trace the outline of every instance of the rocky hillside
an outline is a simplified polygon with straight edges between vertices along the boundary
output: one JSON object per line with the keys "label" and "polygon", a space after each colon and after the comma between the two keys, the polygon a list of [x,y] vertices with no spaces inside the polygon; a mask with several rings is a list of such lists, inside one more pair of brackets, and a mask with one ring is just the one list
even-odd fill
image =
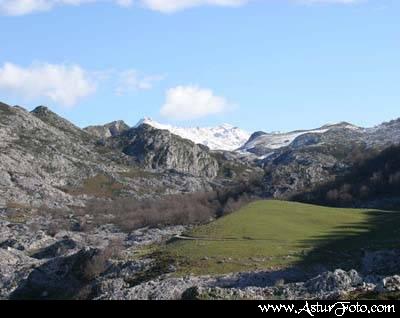
{"label": "rocky hillside", "polygon": [[103,138],[108,136],[105,129],[98,129],[100,135],[96,137],[70,123],[45,107],[41,106],[30,112],[18,106],[14,107],[0,103],[0,206],[39,206],[43,204],[54,207],[80,206],[90,197],[111,197],[117,195],[130,195],[138,198],[157,195],[211,190],[219,171],[221,161],[217,160],[206,147],[198,145],[167,132],[144,126],[138,129],[125,130],[125,126],[121,123],[110,124],[106,128],[112,136],[110,145],[106,144]]}
{"label": "rocky hillside", "polygon": [[238,151],[252,153],[257,155],[261,158],[267,156],[275,150],[285,147],[289,146],[296,140],[300,137],[304,135],[310,135],[317,136],[333,129],[348,129],[357,131],[361,131],[363,129],[346,122],[336,124],[326,125],[319,128],[308,130],[298,130],[286,133],[267,133],[262,131],[256,132],[251,135],[249,139]]}
{"label": "rocky hillside", "polygon": [[400,209],[400,146],[392,146],[375,155],[369,153],[365,153],[359,156],[357,161],[346,174],[329,183],[317,188],[310,192],[300,194],[294,198],[297,200],[320,204],[337,206],[364,207],[386,209],[391,210]]}
{"label": "rocky hillside", "polygon": [[0,202],[4,207],[7,203],[23,205],[39,205],[45,202],[52,206],[78,204],[80,200],[73,197],[60,189],[67,187],[74,187],[84,180],[99,174],[111,174],[117,171],[116,162],[123,157],[113,154],[107,153],[103,155],[97,150],[93,139],[90,135],[43,107],[39,107],[31,113],[20,107],[12,107],[0,103],[0,176]]}
{"label": "rocky hillside", "polygon": [[253,135],[253,139],[247,144],[255,147],[247,149],[258,155],[258,164],[265,168],[266,174],[264,182],[267,195],[278,197],[284,197],[312,189],[314,187],[333,180],[337,177],[346,173],[363,153],[374,153],[382,151],[389,146],[400,143],[400,126],[399,121],[388,122],[373,128],[364,129],[356,127],[347,123],[343,123],[331,126],[325,126],[313,131],[292,133],[285,137],[287,145],[283,143],[273,145],[270,138],[271,136],[260,133]]}

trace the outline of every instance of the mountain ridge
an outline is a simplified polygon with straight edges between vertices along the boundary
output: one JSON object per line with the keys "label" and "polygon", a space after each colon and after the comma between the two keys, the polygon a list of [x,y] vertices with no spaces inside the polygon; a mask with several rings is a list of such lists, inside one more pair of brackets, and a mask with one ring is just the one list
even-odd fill
{"label": "mountain ridge", "polygon": [[186,139],[188,139],[198,144],[202,144],[208,147],[212,150],[219,150],[232,151],[237,149],[247,141],[250,136],[249,133],[237,127],[226,123],[213,127],[177,127],[167,124],[162,124],[148,117],[145,117],[138,121],[138,123],[133,127],[138,127],[144,124],[146,124],[158,129],[168,130],[172,133]]}

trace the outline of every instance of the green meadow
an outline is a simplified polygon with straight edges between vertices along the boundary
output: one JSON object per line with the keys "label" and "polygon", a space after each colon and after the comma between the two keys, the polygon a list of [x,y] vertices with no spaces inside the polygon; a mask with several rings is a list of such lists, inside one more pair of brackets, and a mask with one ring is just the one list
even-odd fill
{"label": "green meadow", "polygon": [[273,200],[266,200],[252,203],[238,211],[209,224],[198,227],[166,245],[165,252],[170,256],[177,260],[179,274],[216,274],[240,271],[245,271],[266,269],[273,270],[297,265],[306,267],[318,264],[334,267],[357,267],[360,258],[364,250],[371,250],[400,246],[400,213],[394,212],[372,210],[332,208],[298,203]]}

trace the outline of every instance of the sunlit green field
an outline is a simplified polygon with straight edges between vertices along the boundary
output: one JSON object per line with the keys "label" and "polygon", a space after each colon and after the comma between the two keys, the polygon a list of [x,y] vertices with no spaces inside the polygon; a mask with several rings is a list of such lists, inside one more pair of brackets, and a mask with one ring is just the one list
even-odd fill
{"label": "sunlit green field", "polygon": [[356,266],[363,249],[376,249],[400,245],[400,213],[371,210],[345,209],[323,207],[292,202],[270,200],[254,202],[239,211],[227,216],[207,225],[201,226],[186,234],[195,240],[179,239],[167,245],[166,252],[175,259],[178,259],[179,273],[211,274],[262,269],[274,269],[296,265],[307,266],[317,264],[347,267]]}

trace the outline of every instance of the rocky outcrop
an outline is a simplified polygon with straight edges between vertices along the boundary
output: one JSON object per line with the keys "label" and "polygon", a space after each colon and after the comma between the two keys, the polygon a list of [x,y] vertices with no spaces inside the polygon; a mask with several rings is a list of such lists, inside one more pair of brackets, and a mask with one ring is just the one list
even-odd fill
{"label": "rocky outcrop", "polygon": [[0,271],[0,299],[4,299],[8,298],[14,290],[18,288],[19,284],[28,277],[31,272],[36,266],[41,266],[39,265],[43,263],[41,261],[34,259],[28,256],[23,252],[15,249],[9,248],[5,249],[0,247],[0,258],[1,262]]}
{"label": "rocky outcrop", "polygon": [[[332,272],[325,272],[314,278],[304,281],[261,286],[254,285],[249,278],[252,273],[240,273],[216,277],[206,276],[188,276],[180,278],[165,276],[131,287],[119,280],[115,281],[103,281],[100,295],[95,299],[162,300],[176,300],[180,299],[189,300],[249,300],[282,299],[290,300],[303,299],[344,299],[367,293],[387,293],[400,291],[400,279],[398,275],[388,277],[380,276],[363,276],[355,270],[347,271],[338,269]],[[248,280],[247,285],[242,287],[237,286],[237,282],[243,274],[247,274]]]}
{"label": "rocky outcrop", "polygon": [[323,133],[311,133],[303,134],[295,138],[289,146],[271,152],[261,163],[266,171],[264,182],[266,193],[274,197],[283,198],[312,189],[317,186],[328,182],[334,180],[337,176],[342,175],[348,171],[352,164],[353,154],[356,149],[363,149],[367,145],[361,140],[362,131],[351,128],[332,128]]}
{"label": "rocky outcrop", "polygon": [[[129,233],[123,233],[111,225],[105,225],[97,227],[91,232],[82,232],[60,231],[52,235],[42,230],[38,230],[39,226],[48,227],[46,220],[32,216],[30,222],[18,223],[4,220],[4,216],[0,216],[0,299],[41,299],[90,298],[99,295],[101,288],[109,292],[108,287],[118,285],[118,280],[128,280],[137,273],[152,268],[153,259],[131,259],[136,250],[148,245],[158,244],[185,231],[188,227],[178,226],[159,229],[154,228],[150,229],[145,228]],[[92,290],[97,289],[96,293],[91,296]],[[124,282],[125,289],[130,286]],[[50,214],[47,219],[51,218]]]}
{"label": "rocky outcrop", "polygon": [[97,138],[103,140],[112,137],[118,136],[129,129],[129,127],[124,121],[120,120],[118,121],[114,121],[110,123],[103,125],[91,126],[84,128],[84,131],[88,132],[88,133]]}
{"label": "rocky outcrop", "polygon": [[316,294],[320,293],[321,294],[333,292],[344,291],[348,290],[354,287],[360,286],[363,284],[363,280],[357,271],[351,270],[348,272],[338,269],[333,272],[326,272],[306,282],[304,285],[308,292]]}
{"label": "rocky outcrop", "polygon": [[219,167],[217,159],[213,157],[208,148],[204,146],[196,144],[171,133],[169,131],[156,129],[148,125],[143,124],[136,128],[133,128],[112,139],[111,142],[114,146],[122,150],[126,155],[131,156],[136,159],[141,166],[149,169],[164,170],[168,169],[177,171],[182,173],[209,178],[213,178],[218,175]]}

